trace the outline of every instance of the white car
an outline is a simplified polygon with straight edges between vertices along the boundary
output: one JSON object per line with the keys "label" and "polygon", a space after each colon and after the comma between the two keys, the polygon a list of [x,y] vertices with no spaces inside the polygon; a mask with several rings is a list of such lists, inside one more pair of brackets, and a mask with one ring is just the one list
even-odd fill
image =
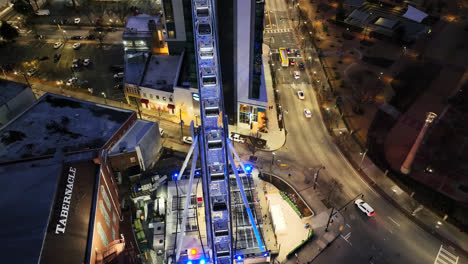
{"label": "white car", "polygon": [[79,24],[81,20],[79,19],[81,18],[75,18],[74,21],[75,24]]}
{"label": "white car", "polygon": [[78,59],[74,59],[72,62],[72,68],[78,68],[80,63],[80,60]]}
{"label": "white car", "polygon": [[374,209],[371,207],[365,202],[361,199],[357,199],[355,202],[355,205],[363,212],[368,216],[373,216],[375,213]]}
{"label": "white car", "polygon": [[163,128],[159,128],[160,136],[163,137],[164,133],[164,129]]}
{"label": "white car", "polygon": [[240,136],[242,135],[235,133],[231,133],[229,137],[230,140],[234,142],[243,143],[245,143],[245,138],[243,137]]}
{"label": "white car", "polygon": [[311,116],[311,111],[308,109],[304,109],[304,114],[306,118],[311,118],[312,114]]}
{"label": "white car", "polygon": [[304,100],[305,98],[304,92],[300,90],[297,92],[297,94],[299,98],[299,99]]}
{"label": "white car", "polygon": [[193,138],[190,136],[184,136],[183,138],[183,142],[187,144],[190,144],[190,146],[193,142]]}
{"label": "white car", "polygon": [[60,42],[56,42],[54,45],[54,49],[57,49],[61,47],[62,45],[62,43]]}
{"label": "white car", "polygon": [[85,59],[83,62],[83,64],[84,66],[88,66],[90,63],[90,59]]}
{"label": "white car", "polygon": [[66,83],[67,86],[71,86],[71,85],[76,83],[78,80],[78,78],[77,77],[73,77],[69,79],[68,79]]}
{"label": "white car", "polygon": [[77,43],[73,44],[72,48],[73,46],[73,50],[74,48],[76,50],[80,48],[81,44],[80,43]]}
{"label": "white car", "polygon": [[294,77],[295,79],[299,79],[300,77],[300,72],[298,71],[294,71]]}
{"label": "white car", "polygon": [[114,79],[122,79],[124,77],[124,73],[123,72],[119,72],[119,73],[114,74]]}

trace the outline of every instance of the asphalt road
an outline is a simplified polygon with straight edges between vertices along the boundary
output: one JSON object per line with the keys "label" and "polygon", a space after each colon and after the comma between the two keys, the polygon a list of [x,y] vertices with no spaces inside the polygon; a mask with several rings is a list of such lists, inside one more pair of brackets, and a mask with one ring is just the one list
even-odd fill
{"label": "asphalt road", "polygon": [[[328,181],[333,178],[343,184],[343,190],[333,202],[338,205],[342,205],[360,193],[364,194],[364,199],[375,209],[376,213],[373,217],[367,217],[351,205],[343,213],[346,222],[341,237],[316,260],[317,263],[434,263],[442,243],[410,221],[396,209],[379,196],[368,186],[361,179],[340,153],[328,133],[321,119],[319,106],[313,94],[313,89],[309,79],[301,77],[301,81],[293,79],[290,68],[280,68],[277,72],[282,107],[285,112],[284,116],[287,133],[287,139],[284,147],[275,152],[275,160],[290,166],[295,170],[303,171],[310,167],[314,170],[322,165],[327,169],[320,171],[321,180]],[[283,0],[272,0],[267,2],[267,11],[265,21],[269,24],[268,16],[277,18],[287,7]],[[288,47],[296,48],[288,31],[283,33],[266,33],[275,36],[275,40],[290,39],[290,42],[284,42]],[[311,184],[305,184],[305,179],[294,179],[293,182],[305,192],[312,192]],[[256,154],[264,160],[271,160],[273,154],[263,152]],[[297,89],[302,89],[305,94],[306,100],[300,100],[296,93]],[[305,108],[310,109],[312,113],[312,118],[306,118],[303,113]],[[460,257],[458,263],[468,263],[465,259]],[[447,263],[455,263],[445,259]],[[273,23],[271,30],[275,30]]]}

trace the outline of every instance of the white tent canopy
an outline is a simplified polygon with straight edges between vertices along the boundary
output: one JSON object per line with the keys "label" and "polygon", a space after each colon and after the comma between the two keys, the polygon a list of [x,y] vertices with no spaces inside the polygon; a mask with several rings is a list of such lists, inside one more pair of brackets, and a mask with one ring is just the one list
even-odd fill
{"label": "white tent canopy", "polygon": [[419,23],[426,17],[429,15],[425,13],[409,5],[408,4],[408,9],[404,15],[402,16],[404,17],[411,20],[415,21]]}

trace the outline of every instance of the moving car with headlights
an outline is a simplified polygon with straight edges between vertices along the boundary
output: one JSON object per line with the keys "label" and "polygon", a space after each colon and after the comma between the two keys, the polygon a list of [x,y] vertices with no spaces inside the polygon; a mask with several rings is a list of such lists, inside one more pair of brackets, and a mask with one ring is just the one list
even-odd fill
{"label": "moving car with headlights", "polygon": [[294,77],[295,79],[299,79],[300,77],[300,72],[298,71],[294,71]]}
{"label": "moving car with headlights", "polygon": [[60,42],[56,42],[54,45],[54,49],[57,49],[61,47],[62,45],[62,43]]}
{"label": "moving car with headlights", "polygon": [[304,109],[304,114],[306,118],[311,118],[311,111],[308,109]]}

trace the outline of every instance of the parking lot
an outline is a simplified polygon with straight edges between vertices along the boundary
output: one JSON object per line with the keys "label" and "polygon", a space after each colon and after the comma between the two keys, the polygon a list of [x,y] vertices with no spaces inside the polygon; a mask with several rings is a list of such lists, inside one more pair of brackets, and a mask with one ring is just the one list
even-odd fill
{"label": "parking lot", "polygon": [[[15,70],[19,72],[26,72],[32,68],[37,67],[38,71],[30,78],[36,78],[44,82],[55,83],[62,81],[64,89],[72,87],[65,85],[67,80],[73,77],[78,77],[78,84],[88,81],[81,89],[93,88],[93,94],[100,97],[104,92],[107,97],[120,101],[124,101],[124,95],[122,90],[113,87],[120,83],[114,80],[113,73],[110,69],[111,65],[123,65],[123,47],[120,45],[105,45],[101,48],[98,41],[92,42],[82,43],[80,49],[74,50],[71,45],[79,41],[69,41],[64,44],[58,49],[54,49],[54,43],[37,40],[30,41],[20,41],[6,45],[0,48],[2,55],[0,58],[0,65],[11,63],[15,64]],[[83,60],[89,58],[91,63],[87,66],[81,66],[72,70],[72,61],[79,58]],[[54,62],[54,54],[61,54],[61,58],[56,62]],[[44,60],[38,60],[39,57]]]}

